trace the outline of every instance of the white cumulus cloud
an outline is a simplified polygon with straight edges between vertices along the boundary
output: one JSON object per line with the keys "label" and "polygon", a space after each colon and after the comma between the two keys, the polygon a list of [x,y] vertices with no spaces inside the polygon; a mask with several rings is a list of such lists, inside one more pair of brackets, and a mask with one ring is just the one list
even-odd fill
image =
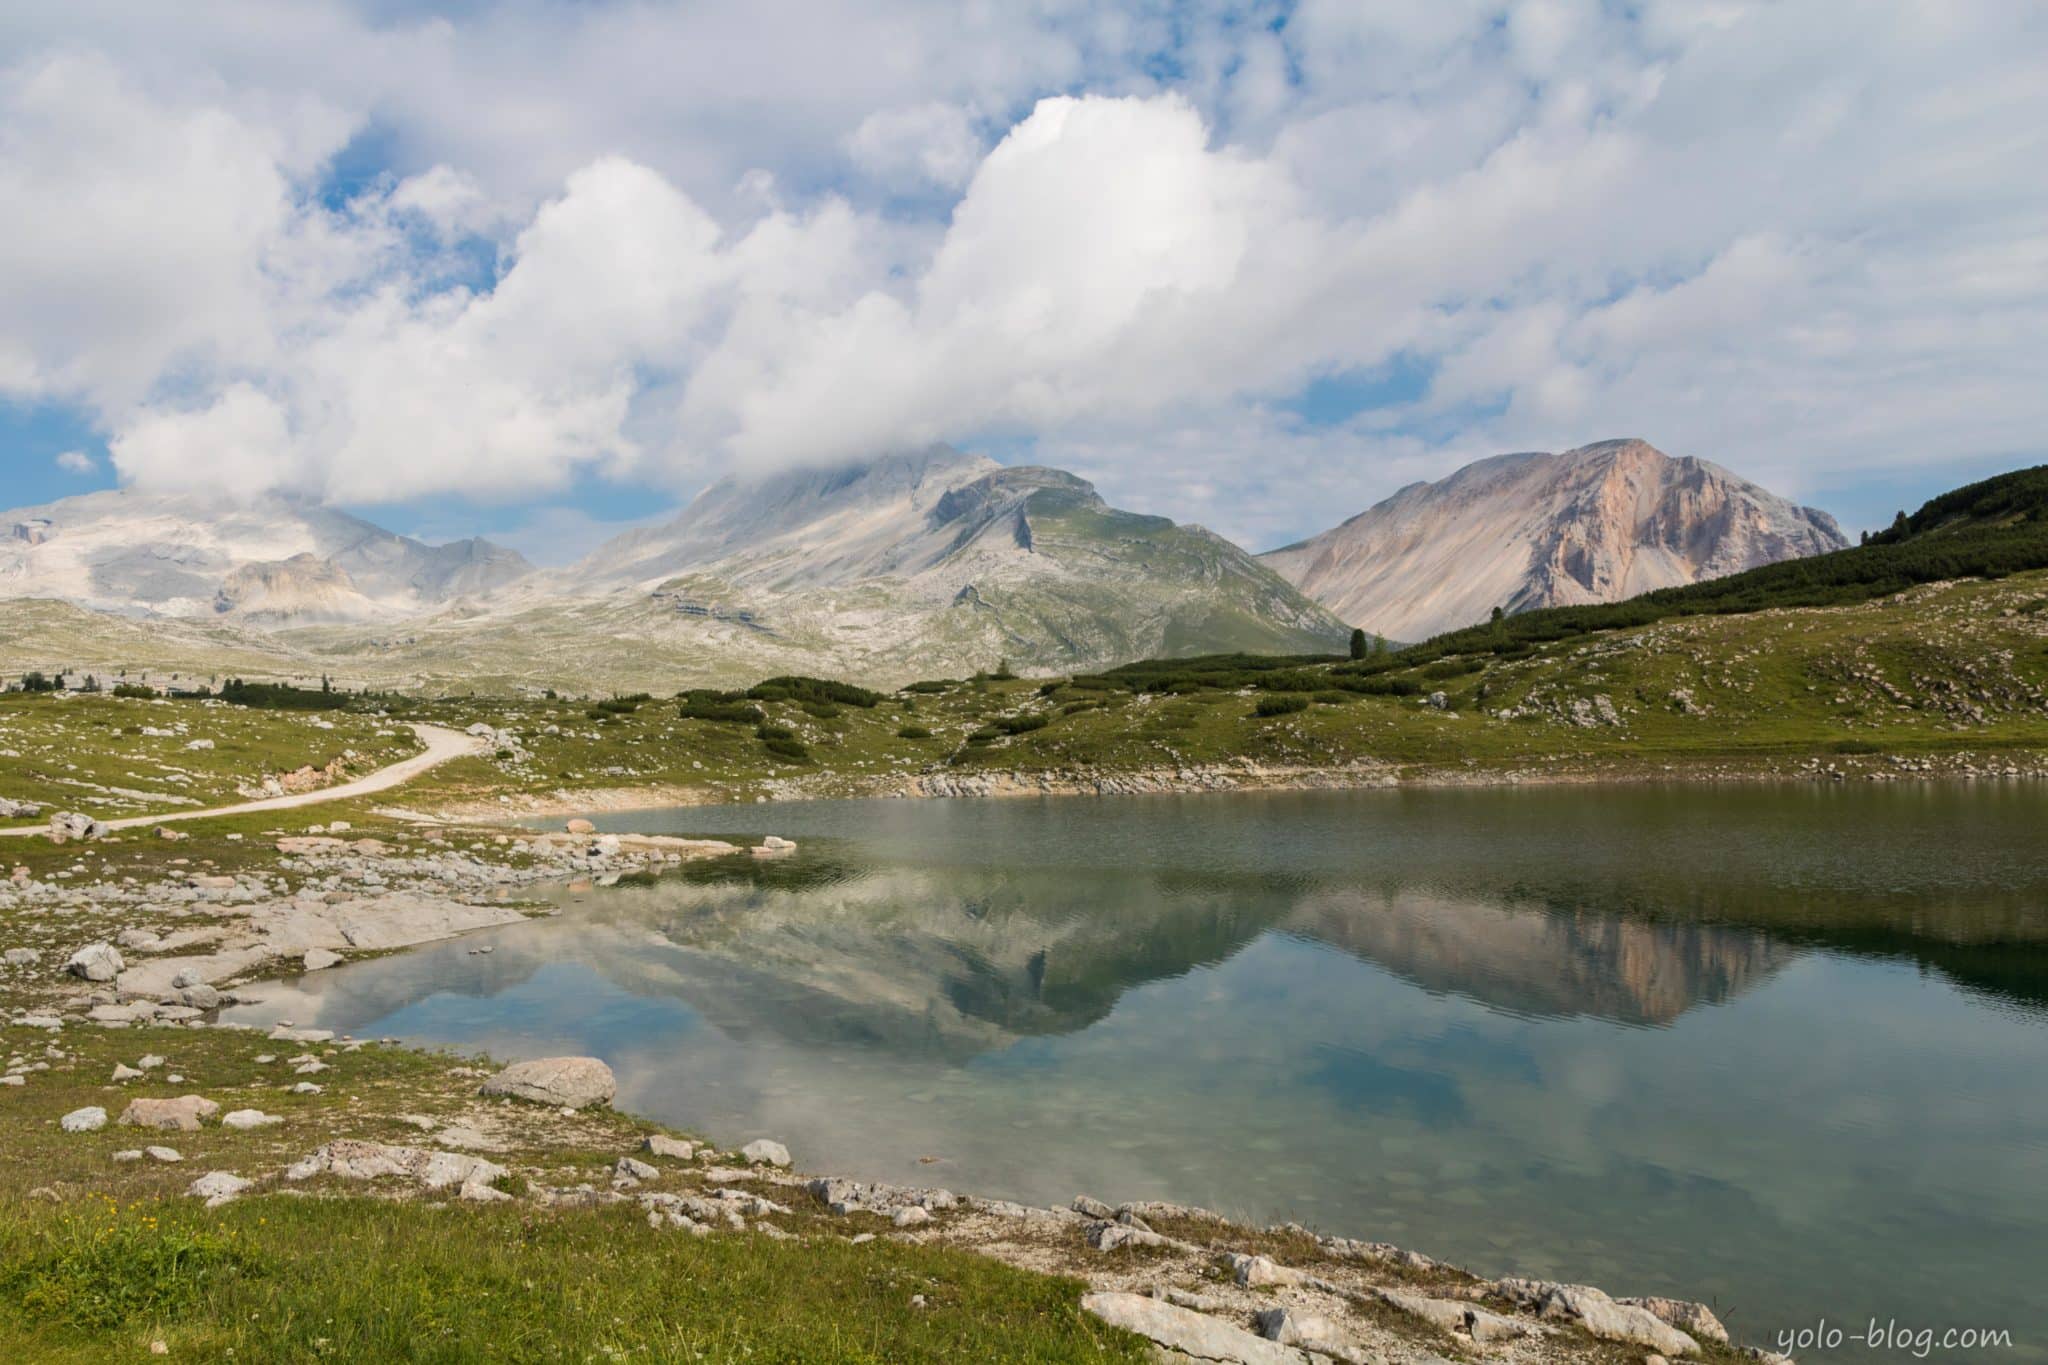
{"label": "white cumulus cloud", "polygon": [[[2039,458],[2048,365],[2048,12],[2022,2],[1956,6],[1491,0],[1196,6],[881,2],[858,13],[789,3],[490,7],[424,19],[336,0],[280,9],[237,0],[164,8],[98,0],[13,12],[0,21],[0,401],[70,405],[103,434],[122,479],[152,486],[294,489],[364,503],[447,493],[516,500],[618,472],[686,488],[718,472],[995,435],[1096,476],[1122,502],[1193,516],[1261,543],[1321,527],[1403,482],[1490,452],[1636,434],[1803,493],[1882,470]],[[1311,414],[1294,400],[1311,381],[1355,379],[1397,362],[1416,384],[1365,412]]]}

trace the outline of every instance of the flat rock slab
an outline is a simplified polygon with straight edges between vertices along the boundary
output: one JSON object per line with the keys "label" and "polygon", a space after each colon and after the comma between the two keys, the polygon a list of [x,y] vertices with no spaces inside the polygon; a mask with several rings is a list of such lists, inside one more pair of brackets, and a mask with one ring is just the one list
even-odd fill
{"label": "flat rock slab", "polygon": [[610,1068],[601,1060],[589,1057],[540,1058],[512,1064],[484,1083],[479,1092],[485,1096],[504,1096],[542,1104],[579,1109],[609,1103],[616,1092],[616,1081]]}
{"label": "flat rock slab", "polygon": [[220,1105],[197,1095],[187,1095],[173,1099],[138,1099],[129,1103],[118,1120],[119,1124],[175,1131],[198,1131],[203,1119],[212,1118],[220,1112]]}
{"label": "flat rock slab", "polygon": [[1100,1293],[1083,1296],[1081,1307],[1111,1325],[1142,1335],[1161,1347],[1202,1362],[1217,1362],[1221,1365],[1308,1365],[1304,1353],[1261,1337],[1222,1320],[1157,1299],[1133,1293]]}
{"label": "flat rock slab", "polygon": [[101,1129],[106,1126],[108,1116],[102,1107],[92,1106],[72,1111],[64,1115],[60,1121],[60,1128],[66,1132],[89,1132]]}
{"label": "flat rock slab", "polygon": [[505,1168],[478,1157],[464,1154],[346,1139],[329,1142],[284,1171],[286,1180],[297,1182],[323,1173],[346,1179],[371,1180],[382,1178],[401,1178],[430,1189],[477,1184],[486,1185],[506,1174]]}

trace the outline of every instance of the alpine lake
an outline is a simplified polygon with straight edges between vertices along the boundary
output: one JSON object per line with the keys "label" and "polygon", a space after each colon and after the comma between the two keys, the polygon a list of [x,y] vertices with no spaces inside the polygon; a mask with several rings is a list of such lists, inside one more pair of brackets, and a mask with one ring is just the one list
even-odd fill
{"label": "alpine lake", "polygon": [[[2048,1362],[2048,787],[1987,783],[1536,787],[1109,798],[830,802],[668,810],[593,817],[602,830],[795,838],[793,857],[724,859],[609,888],[554,889],[560,914],[286,981],[230,1018],[296,1023],[514,1057],[568,1052],[603,1056],[620,1077],[619,1105],[735,1145],[765,1135],[787,1142],[803,1169],[1034,1201],[1165,1199],[1402,1245],[1473,1268],[1709,1301],[1740,1341],[1771,1347],[1802,1327],[2009,1330],[2012,1346],[1973,1357]],[[1852,1339],[1800,1359],[1914,1358]]]}

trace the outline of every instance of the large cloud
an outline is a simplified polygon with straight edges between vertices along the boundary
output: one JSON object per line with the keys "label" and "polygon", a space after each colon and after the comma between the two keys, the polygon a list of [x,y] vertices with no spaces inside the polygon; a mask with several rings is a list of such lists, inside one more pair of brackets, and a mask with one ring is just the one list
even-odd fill
{"label": "large cloud", "polygon": [[[930,439],[1021,438],[1098,476],[1113,494],[1265,542],[1315,528],[1400,483],[1479,454],[1635,433],[1805,492],[1868,468],[2038,455],[2048,414],[2048,185],[2048,18],[2025,3],[1946,8],[1650,2],[1626,11],[1570,0],[1266,7],[1044,4],[977,7],[547,6],[378,22],[339,2],[282,9],[218,0],[162,11],[89,1],[0,18],[0,394],[83,406],[129,480],[299,488],[364,502],[442,492],[521,497],[602,470],[688,483],[727,468],[835,458]],[[1289,402],[1311,378],[1367,375],[1392,361],[1421,382],[1344,421]],[[385,170],[338,193],[328,171],[343,148]]]}

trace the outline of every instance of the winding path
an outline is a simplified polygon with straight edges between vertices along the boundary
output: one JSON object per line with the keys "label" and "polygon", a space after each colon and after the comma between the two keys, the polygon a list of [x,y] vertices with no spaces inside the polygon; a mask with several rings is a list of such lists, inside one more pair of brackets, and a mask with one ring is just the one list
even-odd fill
{"label": "winding path", "polygon": [[[370,795],[397,787],[429,770],[454,759],[483,753],[486,741],[444,727],[414,723],[409,727],[427,747],[423,752],[348,783],[317,790],[251,801],[224,807],[142,816],[124,817],[103,822],[109,829],[120,830],[217,817],[308,806]],[[0,829],[0,837],[19,837],[47,833],[48,825]]]}

